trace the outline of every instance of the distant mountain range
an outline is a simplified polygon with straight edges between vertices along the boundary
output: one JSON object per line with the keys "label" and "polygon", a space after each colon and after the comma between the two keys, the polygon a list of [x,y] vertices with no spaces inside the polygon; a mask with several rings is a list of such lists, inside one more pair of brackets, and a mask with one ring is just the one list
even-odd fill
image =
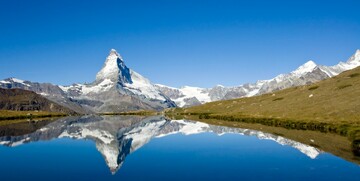
{"label": "distant mountain range", "polygon": [[44,140],[50,140],[58,138],[87,139],[93,140],[96,144],[96,148],[103,156],[107,165],[113,174],[119,170],[124,162],[127,156],[147,144],[150,140],[176,134],[190,135],[209,132],[219,135],[223,135],[228,133],[255,136],[259,139],[266,140],[271,140],[283,145],[291,146],[314,160],[322,151],[314,147],[310,146],[276,135],[249,129],[234,128],[210,125],[205,123],[185,120],[168,120],[160,116],[144,118],[138,117],[130,117],[126,116],[122,117],[106,116],[85,116],[83,117],[72,117],[62,118],[39,129],[32,133],[21,135],[12,136],[0,134],[0,145],[12,147]]}
{"label": "distant mountain range", "polygon": [[[201,105],[182,109],[181,111],[191,114],[206,114],[207,119],[216,117],[227,120],[236,120],[235,117],[242,121],[253,121],[257,120],[265,124],[266,120],[270,119],[269,123],[279,126],[281,125],[277,123],[285,123],[281,126],[287,127],[286,123],[292,122],[293,126],[296,121],[298,125],[311,124],[321,124],[316,128],[320,128],[324,125],[332,126],[335,129],[342,130],[342,134],[347,128],[349,132],[347,135],[360,135],[360,67],[352,69],[331,78],[308,85],[293,87],[267,94],[250,97],[212,102]],[[357,130],[359,133],[350,133],[349,129],[353,131]],[[173,111],[180,111],[179,108]]]}
{"label": "distant mountain range", "polygon": [[226,87],[219,85],[212,88],[202,88],[185,86],[181,88],[175,88],[159,84],[155,84],[163,93],[169,97],[180,107],[188,107],[214,101],[233,99],[243,97],[249,97],[257,95],[260,95],[292,87],[314,83],[337,75],[347,70],[353,69],[360,66],[360,50],[357,50],[354,55],[349,58],[346,62],[340,62],[339,64],[332,66],[317,65],[314,61],[309,61],[294,71],[287,74],[281,74],[272,79],[266,80],[261,80],[254,83],[243,84],[243,85],[232,87]]}
{"label": "distant mountain range", "polygon": [[259,95],[296,86],[309,84],[335,76],[344,71],[352,69],[360,65],[360,50],[357,50],[355,54],[346,62],[341,62],[334,66],[327,66],[317,65],[311,60],[298,68],[298,69],[287,74],[282,74],[270,80],[264,80],[233,87],[226,87],[219,85],[212,88],[202,88],[185,86],[181,88],[175,88],[159,84],[153,84],[146,78],[126,66],[121,56],[112,48],[109,54],[102,69],[97,73],[95,81],[89,84],[75,84],[68,86],[61,86],[48,83],[41,83],[26,81],[14,78],[5,79],[0,81],[0,88],[10,89],[14,88],[28,90],[32,91],[60,105],[80,113],[120,112],[138,110],[154,110],[159,111],[168,108],[177,107],[188,107],[214,101],[231,99]]}

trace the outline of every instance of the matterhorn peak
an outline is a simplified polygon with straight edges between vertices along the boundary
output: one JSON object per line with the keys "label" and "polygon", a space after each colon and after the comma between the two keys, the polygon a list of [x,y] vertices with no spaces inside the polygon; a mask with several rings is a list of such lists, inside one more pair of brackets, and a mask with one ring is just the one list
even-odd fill
{"label": "matterhorn peak", "polygon": [[118,58],[122,60],[123,60],[121,56],[115,49],[111,49],[108,57],[113,56]]}
{"label": "matterhorn peak", "polygon": [[118,52],[114,49],[111,49],[109,54],[107,57],[103,67],[98,73],[96,77],[96,83],[99,83],[105,80],[105,79],[109,79],[113,82],[124,83],[132,83],[132,82],[130,74],[130,70],[125,64],[122,58]]}

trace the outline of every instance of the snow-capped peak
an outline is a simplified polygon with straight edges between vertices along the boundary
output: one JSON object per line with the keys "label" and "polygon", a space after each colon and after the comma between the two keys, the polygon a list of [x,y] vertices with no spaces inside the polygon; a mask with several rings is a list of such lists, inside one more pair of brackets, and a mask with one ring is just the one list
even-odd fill
{"label": "snow-capped peak", "polygon": [[109,79],[113,81],[113,82],[124,83],[132,83],[132,82],[130,74],[130,70],[125,64],[121,56],[117,52],[115,49],[111,49],[109,54],[102,69],[98,73],[96,77],[96,82],[101,82],[105,79]]}
{"label": "snow-capped peak", "polygon": [[13,81],[14,82],[20,83],[24,83],[24,80],[19,79],[15,78],[10,78],[9,80]]}
{"label": "snow-capped peak", "polygon": [[357,49],[357,50],[354,55],[351,56],[347,62],[350,63],[356,62],[360,62],[360,49]]}
{"label": "snow-capped peak", "polygon": [[[94,82],[90,84],[82,84],[66,87],[62,86],[61,89],[73,98],[94,100],[103,103],[99,106],[93,107],[95,113],[99,110],[110,112],[114,110],[128,111],[128,109],[149,109],[160,110],[164,108],[173,107],[177,106],[169,98],[159,91],[157,87],[150,82],[151,81],[140,74],[129,68],[125,64],[122,57],[120,55],[115,49],[111,49],[102,69],[98,73]],[[130,97],[129,99],[114,100],[112,96],[118,96],[116,95]],[[124,102],[125,102],[135,106],[124,106]],[[103,97],[107,97],[104,101]]]}
{"label": "snow-capped peak", "polygon": [[13,83],[22,84],[22,85],[30,87],[30,85],[24,82],[29,82],[27,81],[26,81],[12,77],[13,78],[9,78],[2,80],[0,80],[0,84],[11,84]]}
{"label": "snow-capped peak", "polygon": [[317,64],[313,61],[311,60],[307,62],[291,73],[293,73],[293,74],[301,76],[302,75],[309,72],[313,71],[317,66]]}
{"label": "snow-capped peak", "polygon": [[111,49],[108,57],[112,56],[116,56],[114,57],[118,58],[123,61],[122,57],[121,56],[115,49]]}

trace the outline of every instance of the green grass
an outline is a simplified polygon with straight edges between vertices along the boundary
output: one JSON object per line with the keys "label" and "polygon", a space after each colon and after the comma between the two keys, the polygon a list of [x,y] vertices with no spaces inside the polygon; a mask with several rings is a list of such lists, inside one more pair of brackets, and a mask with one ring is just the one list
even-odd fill
{"label": "green grass", "polygon": [[0,120],[10,120],[23,119],[36,118],[55,117],[67,116],[68,114],[52,112],[38,111],[16,111],[0,110]]}
{"label": "green grass", "polygon": [[156,115],[160,113],[153,111],[149,111],[141,110],[139,111],[135,111],[125,112],[111,113],[113,112],[105,113],[100,113],[97,115],[134,115],[149,116]]}

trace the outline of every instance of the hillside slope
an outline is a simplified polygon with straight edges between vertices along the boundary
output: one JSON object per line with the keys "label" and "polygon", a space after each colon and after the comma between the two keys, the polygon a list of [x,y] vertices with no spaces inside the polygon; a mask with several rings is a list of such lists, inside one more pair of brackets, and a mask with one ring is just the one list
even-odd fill
{"label": "hillside slope", "polygon": [[232,116],[237,117],[264,118],[288,119],[296,121],[296,120],[316,122],[350,124],[355,125],[360,124],[360,67],[344,72],[337,76],[310,85],[295,87],[272,93],[253,97],[214,102],[181,110],[187,113],[208,113],[212,115]]}
{"label": "hillside slope", "polygon": [[24,90],[18,89],[1,89],[0,87],[0,110],[21,111],[38,111],[55,112],[60,113],[75,114],[75,112],[69,109],[59,105],[31,91]]}

